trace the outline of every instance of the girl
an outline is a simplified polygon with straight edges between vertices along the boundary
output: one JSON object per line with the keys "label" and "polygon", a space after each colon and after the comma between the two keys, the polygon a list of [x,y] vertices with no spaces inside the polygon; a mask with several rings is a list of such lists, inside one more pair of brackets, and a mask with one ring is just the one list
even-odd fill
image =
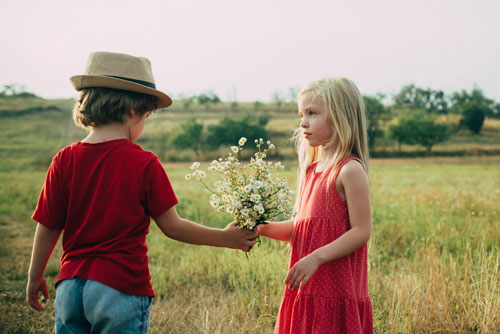
{"label": "girl", "polygon": [[289,221],[269,223],[260,227],[259,234],[278,240],[293,241],[288,275],[285,280],[286,285],[274,333],[373,333],[372,307],[368,293],[367,260],[367,243],[372,229],[367,172],[368,162],[367,134],[362,96],[354,83],[346,78],[329,78],[316,81],[302,88],[298,95],[298,104],[301,123],[294,136],[298,147],[299,168],[296,207],[297,215]]}

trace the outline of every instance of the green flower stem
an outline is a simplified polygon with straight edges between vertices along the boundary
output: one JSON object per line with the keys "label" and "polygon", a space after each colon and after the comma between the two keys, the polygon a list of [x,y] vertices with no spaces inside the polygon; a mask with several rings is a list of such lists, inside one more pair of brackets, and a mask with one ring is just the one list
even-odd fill
{"label": "green flower stem", "polygon": [[215,192],[211,189],[200,179],[200,181],[199,179],[200,183],[204,185],[206,189],[213,193],[214,194],[218,196],[219,196],[221,195]]}

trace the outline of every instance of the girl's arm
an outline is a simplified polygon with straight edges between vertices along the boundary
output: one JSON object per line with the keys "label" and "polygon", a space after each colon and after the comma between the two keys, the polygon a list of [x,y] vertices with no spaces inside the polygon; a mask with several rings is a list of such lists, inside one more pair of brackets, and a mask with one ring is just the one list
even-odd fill
{"label": "girl's arm", "polygon": [[183,242],[192,244],[213,246],[218,247],[224,247],[247,250],[256,243],[257,231],[251,231],[237,228],[236,223],[230,223],[223,229],[214,228],[203,226],[182,218],[177,213],[175,207],[173,207],[154,219],[161,230],[167,237]]}
{"label": "girl's arm", "polygon": [[259,235],[262,235],[274,239],[284,241],[291,241],[293,233],[294,227],[293,220],[287,220],[289,221],[275,222],[270,222],[267,224],[259,225],[258,230]]}
{"label": "girl's arm", "polygon": [[40,224],[38,224],[36,229],[33,246],[26,291],[26,300],[32,308],[38,311],[43,311],[43,307],[40,303],[38,299],[39,292],[42,292],[45,299],[49,299],[49,294],[47,284],[43,273],[46,267],[48,261],[60,235],[62,230],[56,229],[50,229]]}
{"label": "girl's arm", "polygon": [[368,180],[366,173],[361,165],[355,161],[349,161],[341,170],[338,176],[346,197],[351,228],[336,240],[316,250],[296,263],[290,270],[286,278],[285,283],[289,283],[290,289],[295,290],[299,285],[304,286],[319,267],[323,264],[340,258],[346,256],[367,243],[371,233],[372,228]]}

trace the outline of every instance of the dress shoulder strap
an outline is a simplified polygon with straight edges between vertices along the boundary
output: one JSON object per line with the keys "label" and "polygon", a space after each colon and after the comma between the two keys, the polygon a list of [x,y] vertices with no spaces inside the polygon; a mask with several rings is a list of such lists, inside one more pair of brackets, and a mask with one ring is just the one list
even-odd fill
{"label": "dress shoulder strap", "polygon": [[[352,156],[351,156],[347,158],[338,163],[335,169],[335,172],[333,180],[336,181],[336,179],[342,167],[348,162],[352,160],[356,160],[357,161],[362,165],[363,165],[360,159],[356,157]],[[363,167],[364,169],[364,166]]]}

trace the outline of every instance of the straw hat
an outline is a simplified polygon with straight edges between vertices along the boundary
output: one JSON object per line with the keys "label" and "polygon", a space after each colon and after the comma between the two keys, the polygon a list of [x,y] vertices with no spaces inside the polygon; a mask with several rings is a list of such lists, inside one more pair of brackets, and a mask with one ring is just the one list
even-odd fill
{"label": "straw hat", "polygon": [[158,98],[157,108],[164,108],[170,106],[172,102],[171,98],[163,92],[157,90],[152,72],[150,61],[143,57],[136,57],[129,55],[120,53],[100,52],[92,52],[88,58],[85,70],[83,75],[71,76],[70,81],[76,90],[89,87],[104,87],[124,90],[142,93],[152,95]]}

